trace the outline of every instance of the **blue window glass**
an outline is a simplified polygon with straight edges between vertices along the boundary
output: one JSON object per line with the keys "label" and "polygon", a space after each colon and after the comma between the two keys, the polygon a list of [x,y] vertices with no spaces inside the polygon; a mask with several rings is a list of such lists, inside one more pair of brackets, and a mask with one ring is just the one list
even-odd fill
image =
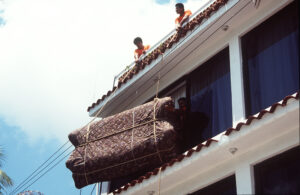
{"label": "blue window glass", "polygon": [[201,132],[202,136],[202,141],[206,140],[222,132],[228,128],[232,126],[232,114],[231,91],[230,77],[229,54],[229,50],[227,47],[209,60],[200,66],[198,69],[191,73],[190,80],[190,98],[191,112],[202,112],[207,116],[209,121],[207,127]]}
{"label": "blue window glass", "polygon": [[264,109],[281,100],[286,96],[299,91],[299,26],[298,1],[295,1],[242,37],[243,64],[244,68],[245,92],[246,106],[247,116],[255,114]]}

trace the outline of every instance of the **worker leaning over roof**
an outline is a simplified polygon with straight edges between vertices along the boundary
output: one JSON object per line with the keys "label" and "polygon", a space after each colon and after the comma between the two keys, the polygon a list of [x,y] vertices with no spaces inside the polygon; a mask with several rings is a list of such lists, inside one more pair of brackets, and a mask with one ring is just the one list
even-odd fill
{"label": "worker leaning over roof", "polygon": [[178,3],[175,5],[176,11],[176,13],[179,14],[179,18],[178,16],[175,21],[176,27],[176,31],[177,31],[173,36],[169,43],[168,43],[167,47],[169,47],[170,42],[172,42],[177,39],[177,38],[181,36],[183,24],[189,21],[189,16],[192,14],[190,10],[186,10],[185,12],[184,5],[182,3]]}
{"label": "worker leaning over roof", "polygon": [[184,5],[182,3],[178,3],[175,5],[176,9],[176,13],[180,15],[178,16],[180,17],[176,18],[175,22],[176,26],[176,30],[179,31],[182,27],[184,23],[189,21],[189,16],[193,14],[191,12],[190,10],[186,10],[185,12]]}
{"label": "worker leaning over roof", "polygon": [[136,64],[138,61],[139,63],[139,59],[141,55],[146,53],[146,52],[150,47],[150,45],[143,45],[143,42],[141,38],[140,37],[136,37],[134,40],[134,44],[138,47],[137,48],[134,52],[134,56]]}

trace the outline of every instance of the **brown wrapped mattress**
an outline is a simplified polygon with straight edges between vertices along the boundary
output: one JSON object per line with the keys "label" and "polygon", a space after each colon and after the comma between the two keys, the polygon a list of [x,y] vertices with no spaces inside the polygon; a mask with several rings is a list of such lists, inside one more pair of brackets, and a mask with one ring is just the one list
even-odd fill
{"label": "brown wrapped mattress", "polygon": [[81,188],[89,184],[103,181],[107,181],[127,176],[140,171],[152,169],[159,166],[177,156],[179,152],[178,132],[177,115],[169,109],[172,104],[171,98],[167,97],[168,98],[156,99],[153,101],[104,119],[91,123],[89,127],[86,126],[69,134],[69,139],[76,148],[72,153],[66,163],[66,165],[72,172],[76,187]]}

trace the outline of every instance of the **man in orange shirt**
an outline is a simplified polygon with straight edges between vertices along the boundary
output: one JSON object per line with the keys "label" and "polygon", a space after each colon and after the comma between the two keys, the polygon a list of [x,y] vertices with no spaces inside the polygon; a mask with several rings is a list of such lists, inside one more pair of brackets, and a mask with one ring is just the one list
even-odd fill
{"label": "man in orange shirt", "polygon": [[[179,14],[179,18],[178,16],[175,21],[176,27],[176,31],[177,31],[173,36],[170,42],[172,42],[178,38],[182,32],[182,30],[183,24],[189,21],[189,16],[193,14],[191,12],[190,10],[186,10],[185,12],[184,5],[182,3],[178,3],[175,5],[176,9],[176,13]],[[169,44],[166,46],[169,47]]]}
{"label": "man in orange shirt", "polygon": [[186,10],[185,12],[184,5],[182,3],[178,3],[175,5],[176,9],[176,13],[180,15],[178,16],[180,17],[176,18],[175,22],[176,26],[176,30],[179,31],[182,27],[185,22],[188,22],[190,14],[191,16],[192,14],[190,10]]}
{"label": "man in orange shirt", "polygon": [[141,55],[146,53],[146,52],[150,47],[150,45],[143,45],[143,42],[141,38],[140,37],[136,37],[134,40],[134,44],[138,47],[137,48],[134,52],[134,56],[136,64],[138,61],[139,63],[139,59]]}

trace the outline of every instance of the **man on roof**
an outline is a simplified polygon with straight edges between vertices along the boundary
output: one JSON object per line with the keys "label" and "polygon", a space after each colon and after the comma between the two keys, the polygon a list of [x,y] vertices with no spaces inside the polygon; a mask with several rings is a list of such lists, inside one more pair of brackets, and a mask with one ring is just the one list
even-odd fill
{"label": "man on roof", "polygon": [[190,10],[186,10],[185,12],[184,5],[182,3],[178,3],[175,5],[176,11],[176,13],[179,14],[179,18],[178,16],[175,21],[176,26],[176,30],[178,31],[182,28],[183,24],[189,21],[189,16],[193,15],[192,14]]}
{"label": "man on roof", "polygon": [[[186,10],[185,12],[184,5],[182,3],[178,3],[175,5],[176,11],[176,13],[179,14],[179,18],[178,16],[175,21],[176,27],[176,31],[177,31],[173,36],[170,42],[172,42],[181,36],[182,30],[183,25],[189,21],[189,16],[192,15],[192,14],[190,10]],[[166,46],[169,47],[169,44]]]}
{"label": "man on roof", "polygon": [[146,53],[147,49],[148,51],[150,47],[150,45],[143,45],[143,42],[141,38],[140,37],[136,37],[134,40],[134,44],[138,47],[137,48],[134,52],[134,56],[136,64],[138,62],[139,62],[141,56]]}

